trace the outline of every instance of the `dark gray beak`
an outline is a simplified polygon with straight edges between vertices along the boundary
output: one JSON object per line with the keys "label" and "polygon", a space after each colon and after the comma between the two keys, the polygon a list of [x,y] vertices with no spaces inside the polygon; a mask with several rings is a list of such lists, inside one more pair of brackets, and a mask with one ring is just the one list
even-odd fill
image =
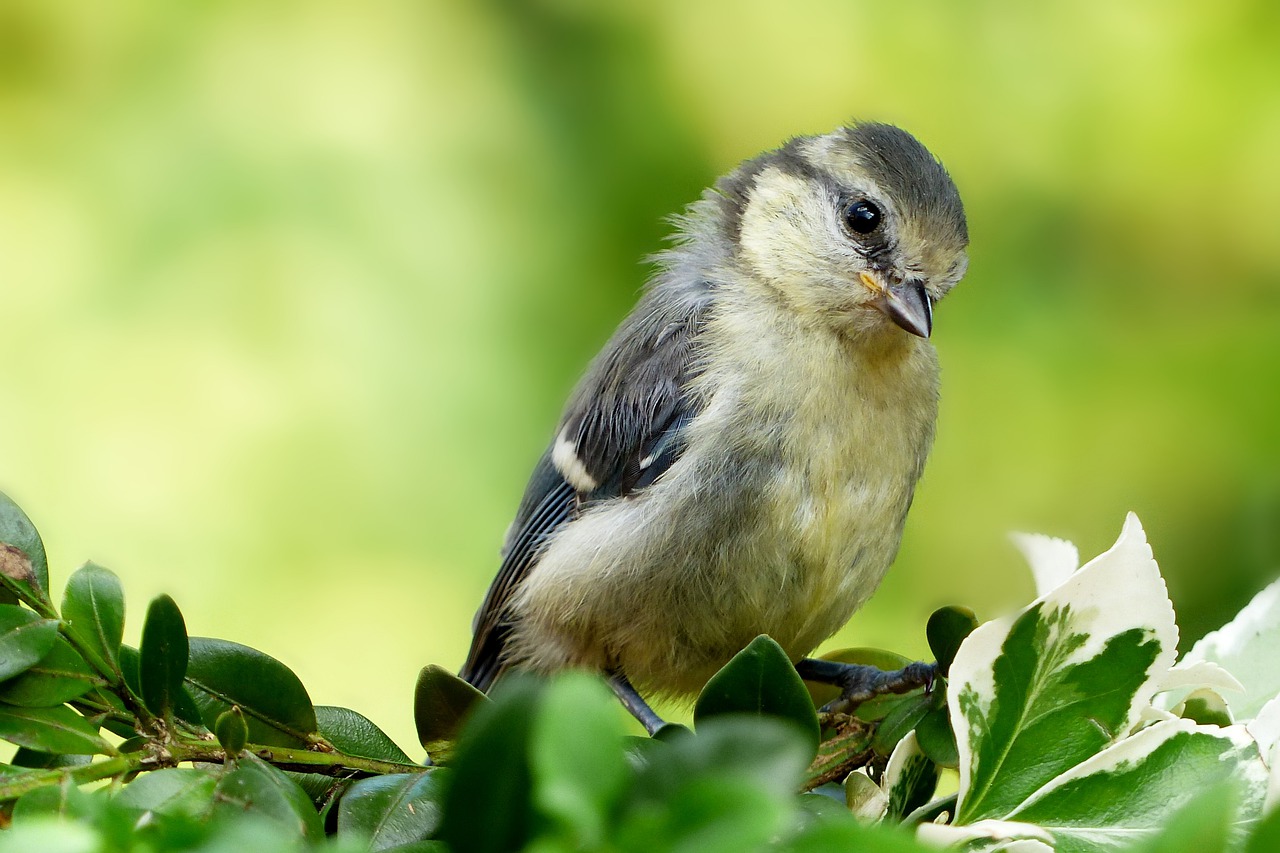
{"label": "dark gray beak", "polygon": [[923,283],[915,280],[909,280],[901,283],[892,284],[883,291],[881,300],[877,306],[896,324],[906,331],[922,338],[930,338],[932,323],[932,310],[931,299],[926,290]]}

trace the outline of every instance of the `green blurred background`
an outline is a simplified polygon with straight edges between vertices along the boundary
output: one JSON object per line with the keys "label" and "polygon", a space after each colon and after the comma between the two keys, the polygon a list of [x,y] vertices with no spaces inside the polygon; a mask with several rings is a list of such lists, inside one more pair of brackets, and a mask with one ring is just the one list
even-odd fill
{"label": "green blurred background", "polygon": [[0,482],[44,531],[56,588],[88,557],[123,575],[136,639],[146,600],[167,591],[183,606],[191,633],[235,638],[280,658],[299,672],[317,702],[355,706],[411,747],[410,691],[420,664],[459,664],[507,522],[576,376],[632,303],[670,215],[732,165],[795,134],[825,131],[855,115],[907,126],[948,164],[968,205],[973,243],[970,276],[936,313],[945,387],[940,431],[896,567],[873,602],[831,644],[880,645],[922,656],[925,617],[940,603],[966,603],[988,618],[1030,599],[1033,587],[1005,532],[1029,528],[1075,539],[1086,558],[1111,544],[1130,508],[1145,521],[1189,641],[1228,618],[1280,564],[1280,7],[1270,2],[724,2],[497,2],[270,0],[195,2],[0,0]]}

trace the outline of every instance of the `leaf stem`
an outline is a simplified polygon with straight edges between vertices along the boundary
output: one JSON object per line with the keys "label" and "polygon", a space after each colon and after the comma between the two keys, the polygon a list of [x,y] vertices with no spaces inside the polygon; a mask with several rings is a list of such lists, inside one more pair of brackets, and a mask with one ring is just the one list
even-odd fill
{"label": "leaf stem", "polygon": [[113,757],[102,761],[73,767],[34,772],[19,773],[9,777],[10,781],[5,781],[0,777],[0,801],[12,800],[36,789],[62,784],[67,779],[78,785],[115,776],[139,769],[145,758],[142,754],[128,754]]}

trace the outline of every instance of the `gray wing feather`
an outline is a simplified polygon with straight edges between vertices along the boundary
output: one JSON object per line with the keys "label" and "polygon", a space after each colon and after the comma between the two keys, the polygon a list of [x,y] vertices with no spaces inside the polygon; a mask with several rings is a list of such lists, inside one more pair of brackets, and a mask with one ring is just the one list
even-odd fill
{"label": "gray wing feather", "polygon": [[472,647],[459,676],[485,691],[504,668],[504,650],[511,628],[509,607],[517,588],[533,569],[547,540],[563,525],[571,522],[584,503],[625,496],[652,483],[675,461],[683,447],[680,433],[699,408],[688,392],[688,382],[698,371],[695,346],[710,300],[710,288],[701,284],[682,291],[658,288],[642,299],[592,364],[570,400],[557,434],[572,442],[576,456],[596,485],[590,490],[575,489],[554,465],[551,448],[544,453],[533,473],[503,549],[502,565],[475,619]]}

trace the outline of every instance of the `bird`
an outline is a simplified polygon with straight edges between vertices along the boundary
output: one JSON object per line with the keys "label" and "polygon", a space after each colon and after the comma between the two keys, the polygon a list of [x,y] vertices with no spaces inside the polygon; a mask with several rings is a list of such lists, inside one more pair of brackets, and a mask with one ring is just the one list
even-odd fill
{"label": "bird", "polygon": [[826,134],[797,137],[740,164],[674,218],[671,247],[654,256],[655,270],[638,302],[592,362],[571,395],[550,444],[535,466],[501,551],[501,566],[475,617],[471,650],[458,675],[483,692],[510,668],[548,673],[571,667],[598,671],[651,733],[662,724],[642,696],[687,698],[760,633],[778,642],[805,679],[842,685],[846,696],[907,689],[932,677],[927,664],[889,673],[805,657],[846,623],[871,595],[896,557],[909,508],[933,441],[939,398],[939,366],[932,342],[933,309],[968,270],[968,226],[959,191],[943,164],[911,134],[891,124],[854,120]]}

